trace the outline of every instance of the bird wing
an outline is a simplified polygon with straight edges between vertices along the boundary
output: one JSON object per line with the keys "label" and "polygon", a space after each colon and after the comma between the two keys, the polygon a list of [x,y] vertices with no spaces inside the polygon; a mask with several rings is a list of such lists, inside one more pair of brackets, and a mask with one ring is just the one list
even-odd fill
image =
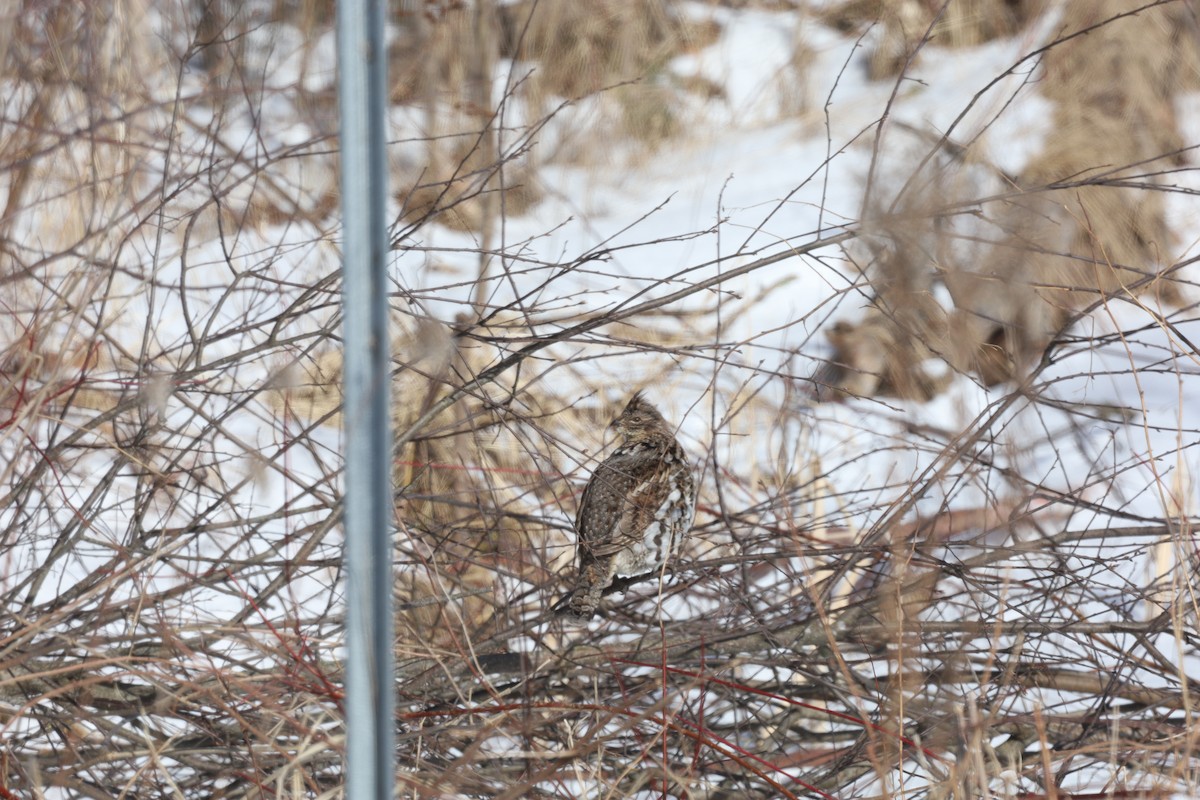
{"label": "bird wing", "polygon": [[664,479],[665,473],[657,447],[635,444],[615,453],[598,467],[584,490],[575,526],[579,535],[579,560],[582,568],[595,559],[615,555],[637,539],[653,519],[653,515],[669,491]]}

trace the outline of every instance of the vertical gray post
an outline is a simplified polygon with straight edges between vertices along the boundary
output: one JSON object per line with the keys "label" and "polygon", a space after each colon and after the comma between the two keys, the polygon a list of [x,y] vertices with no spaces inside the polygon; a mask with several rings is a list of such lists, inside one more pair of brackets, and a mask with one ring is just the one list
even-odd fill
{"label": "vertical gray post", "polygon": [[349,800],[391,800],[395,781],[393,631],[391,600],[391,535],[392,496],[386,260],[388,244],[385,216],[387,193],[387,162],[385,150],[386,70],[383,0],[338,0],[337,10],[344,279],[344,410],[346,454],[344,511],[347,661],[345,710],[347,723],[346,796]]}

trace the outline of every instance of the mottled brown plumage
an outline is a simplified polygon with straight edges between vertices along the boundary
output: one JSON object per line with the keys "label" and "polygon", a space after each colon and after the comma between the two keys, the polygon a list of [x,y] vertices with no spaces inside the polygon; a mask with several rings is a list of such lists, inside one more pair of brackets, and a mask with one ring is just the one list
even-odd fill
{"label": "mottled brown plumage", "polygon": [[617,449],[596,468],[584,491],[576,520],[578,576],[575,591],[566,599],[566,611],[585,620],[594,614],[604,589],[611,585],[615,577],[632,577],[656,571],[678,550],[693,521],[695,498],[694,482],[690,463],[661,414],[638,393],[634,395],[612,425],[624,440]]}

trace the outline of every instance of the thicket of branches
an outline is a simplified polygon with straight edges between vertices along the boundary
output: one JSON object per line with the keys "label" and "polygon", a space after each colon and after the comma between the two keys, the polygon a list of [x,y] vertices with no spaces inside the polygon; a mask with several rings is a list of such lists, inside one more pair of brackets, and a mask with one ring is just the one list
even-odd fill
{"label": "thicket of branches", "polygon": [[[1200,791],[1196,507],[1196,297],[1187,245],[1158,232],[1162,198],[1194,193],[1194,147],[1174,118],[1159,118],[1135,155],[1098,145],[1064,175],[1047,158],[1017,177],[973,161],[969,131],[909,132],[908,148],[890,149],[884,110],[862,140],[874,149],[860,218],[766,242],[722,222],[651,241],[595,240],[549,259],[506,227],[556,188],[540,172],[548,165],[596,166],[601,150],[642,163],[698,121],[721,87],[674,75],[670,59],[711,44],[726,17],[666,2],[538,3],[398,6],[391,58],[394,103],[420,134],[395,136],[393,174],[398,786],[401,797],[1147,797]],[[0,220],[0,797],[334,797],[343,791],[339,274],[331,3],[49,2],[13,7],[1,23],[0,168],[7,194]],[[577,493],[607,444],[603,427],[633,389],[648,388],[696,460],[702,496],[685,554],[662,574],[623,583],[591,625],[572,624],[547,610],[570,586]],[[899,86],[939,30],[976,32],[940,42],[966,44],[1027,30],[1062,3],[850,3],[823,13],[770,9],[865,37],[870,75]],[[1121,11],[1051,29],[1011,70],[1028,84],[1073,65],[1071,44],[1141,17]],[[1173,85],[1120,119],[1134,126],[1190,88],[1195,5],[1168,0],[1139,9],[1172,14]],[[783,348],[753,318],[803,270],[841,287],[814,305],[798,298],[786,326],[822,334]],[[1000,307],[951,264],[992,247],[1019,251],[1023,265],[1070,261],[1083,270],[1025,265]],[[815,56],[798,40],[779,109],[822,116],[796,84]],[[923,412],[922,402],[956,385],[979,404],[963,423]],[[639,272],[663,245],[692,239],[704,254],[677,271]],[[1088,216],[1116,192],[1142,211],[1125,234]],[[1083,234],[1063,240],[1009,235],[1063,210]],[[1081,387],[1105,380],[1137,392],[1112,403],[1081,401]],[[828,164],[798,167],[797,191],[846,154],[832,141]],[[950,286],[950,306],[934,312],[924,301]],[[537,69],[505,79],[497,70],[514,61]],[[1180,398],[1170,414],[1154,408],[1154,395]]]}

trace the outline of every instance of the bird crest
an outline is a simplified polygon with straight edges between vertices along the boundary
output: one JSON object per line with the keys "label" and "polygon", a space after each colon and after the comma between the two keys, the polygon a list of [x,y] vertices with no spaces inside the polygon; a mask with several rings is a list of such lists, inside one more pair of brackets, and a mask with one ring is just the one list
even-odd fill
{"label": "bird crest", "polygon": [[663,433],[670,434],[670,430],[665,420],[659,411],[639,391],[632,396],[621,413],[613,422],[611,426],[627,439],[636,439],[651,433]]}

